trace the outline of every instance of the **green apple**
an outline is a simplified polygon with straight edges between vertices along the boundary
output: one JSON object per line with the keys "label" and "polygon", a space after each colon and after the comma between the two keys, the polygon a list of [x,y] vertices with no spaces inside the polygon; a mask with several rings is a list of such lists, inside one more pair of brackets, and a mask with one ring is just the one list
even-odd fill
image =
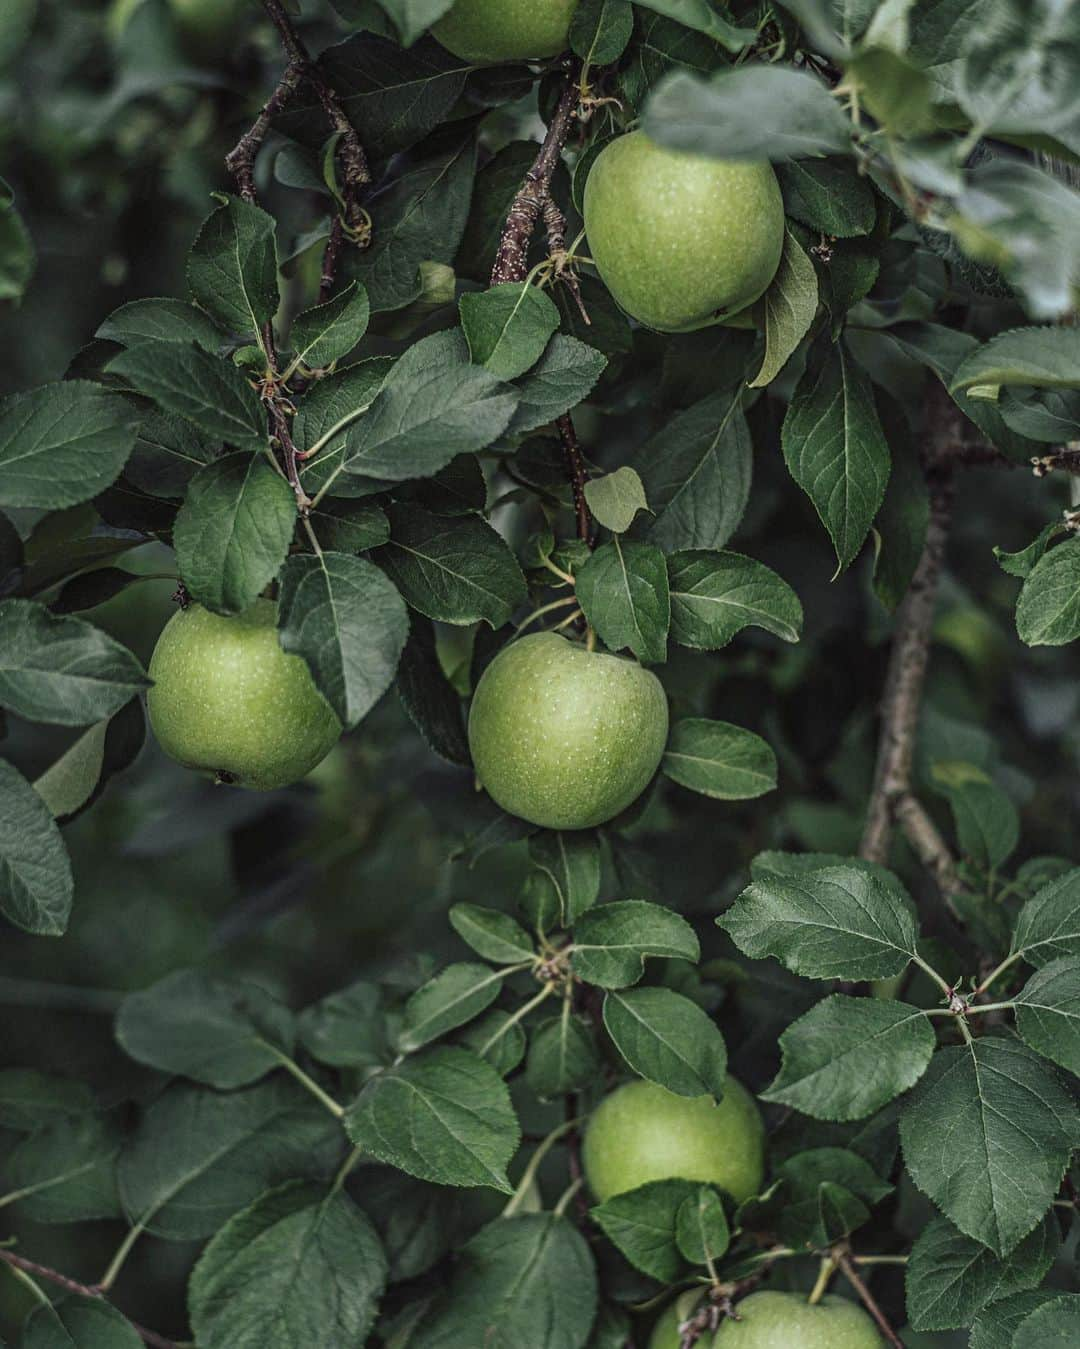
{"label": "green apple", "polygon": [[[736,1304],[737,1319],[725,1318],[715,1333],[699,1339],[695,1349],[883,1349],[884,1343],[869,1315],[853,1302],[839,1297],[826,1296],[818,1305],[810,1305],[803,1295],[787,1292],[761,1291],[750,1295]],[[700,1295],[692,1293],[673,1302],[656,1324],[647,1349],[680,1349],[679,1324],[691,1316]]]}
{"label": "green apple", "polygon": [[455,0],[448,13],[432,26],[431,31],[438,41],[453,54],[471,63],[484,64],[548,57],[560,53],[567,47],[570,22],[578,0]]}
{"label": "green apple", "polygon": [[583,1166],[589,1187],[600,1202],[652,1181],[675,1178],[713,1183],[739,1203],[760,1191],[764,1173],[764,1126],[754,1098],[736,1079],[728,1075],[722,1099],[717,1103],[711,1096],[687,1097],[672,1093],[656,1084],[641,1080],[621,1086],[603,1100],[591,1116],[583,1142]]}
{"label": "green apple", "polygon": [[785,229],[782,196],[770,163],[720,160],[663,148],[637,130],[610,142],[597,157],[586,180],[583,211],[589,253],[613,298],[629,315],[651,328],[665,332],[691,331],[729,318],[759,298],[772,282],[781,258]]}
{"label": "green apple", "polygon": [[239,616],[221,617],[194,603],[173,616],[162,631],[148,669],[154,683],[147,697],[150,724],[163,750],[183,765],[213,774],[220,781],[262,791],[280,787],[302,778],[337,744],[342,729],[337,717],[318,691],[302,658],[281,650],[276,629],[276,604],[261,598]]}
{"label": "green apple", "polygon": [[632,660],[594,651],[554,633],[538,633],[514,641],[497,655],[478,682],[471,706],[468,731],[470,747],[478,779],[500,807],[530,822],[551,829],[581,829],[605,823],[631,804],[647,786],[659,764],[668,736],[667,698],[657,677]]}

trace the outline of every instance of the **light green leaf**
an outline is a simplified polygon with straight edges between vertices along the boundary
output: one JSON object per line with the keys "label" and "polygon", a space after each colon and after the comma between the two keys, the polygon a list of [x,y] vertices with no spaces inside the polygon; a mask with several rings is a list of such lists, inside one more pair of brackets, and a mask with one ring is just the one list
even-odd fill
{"label": "light green leaf", "polygon": [[534,952],[532,939],[514,918],[498,910],[469,903],[460,902],[451,906],[448,915],[450,923],[461,938],[483,958],[499,964],[515,964],[531,958]]}
{"label": "light green leaf", "polygon": [[401,1032],[398,1039],[400,1051],[410,1053],[475,1018],[496,999],[502,986],[503,972],[475,962],[451,964],[413,993],[405,1004]]}
{"label": "light green leaf", "polygon": [[628,530],[638,512],[649,509],[643,485],[637,471],[627,466],[623,466],[613,472],[587,481],[584,490],[586,502],[597,523],[615,533],[621,533]]}
{"label": "light green leaf", "polygon": [[1025,580],[1017,602],[1016,625],[1020,639],[1029,645],[1063,645],[1080,636],[1080,539],[1070,538],[1042,555],[1036,563]]}
{"label": "light green leaf", "polygon": [[680,785],[715,799],[736,800],[756,798],[776,788],[776,757],[767,742],[748,730],[728,723],[700,718],[684,718],[674,723],[661,763],[662,772]]}

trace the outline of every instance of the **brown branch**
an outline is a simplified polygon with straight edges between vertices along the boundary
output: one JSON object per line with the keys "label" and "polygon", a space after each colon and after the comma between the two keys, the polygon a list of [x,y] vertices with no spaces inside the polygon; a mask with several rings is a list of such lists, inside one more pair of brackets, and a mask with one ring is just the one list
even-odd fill
{"label": "brown branch", "polygon": [[246,201],[254,203],[257,199],[254,171],[255,160],[268,132],[272,120],[289,102],[299,87],[304,73],[301,66],[295,62],[289,62],[277,86],[263,107],[255,121],[225,158],[226,168],[236,179],[240,196]]}
{"label": "brown branch", "polygon": [[835,1262],[853,1287],[889,1345],[896,1349],[904,1349],[903,1343],[896,1332],[892,1327],[866,1284],[856,1269],[855,1261],[849,1253],[841,1251],[834,1254]]}
{"label": "brown branch", "polygon": [[[5,1249],[0,1249],[0,1259],[14,1268],[46,1280],[74,1294],[105,1301],[104,1295],[100,1287],[79,1282],[49,1267]],[[137,1323],[129,1317],[128,1322],[146,1344],[155,1349],[178,1349],[176,1343]]]}
{"label": "brown branch", "polygon": [[571,416],[569,412],[559,417],[556,421],[568,474],[571,483],[577,526],[578,537],[590,547],[594,546],[591,517],[585,496],[585,487],[587,475],[576,432]]}

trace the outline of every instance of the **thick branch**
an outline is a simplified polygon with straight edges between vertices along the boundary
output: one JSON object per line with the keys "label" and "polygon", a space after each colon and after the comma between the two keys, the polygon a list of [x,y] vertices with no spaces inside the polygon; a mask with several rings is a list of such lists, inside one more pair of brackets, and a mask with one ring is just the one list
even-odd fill
{"label": "thick branch", "polygon": [[836,1263],[857,1293],[887,1342],[894,1349],[904,1349],[903,1343],[888,1321],[876,1300],[858,1272],[853,1258],[846,1252],[835,1253]]}
{"label": "thick branch", "polygon": [[257,196],[254,173],[255,160],[269,130],[272,120],[289,102],[299,87],[303,76],[302,66],[295,62],[289,62],[277,86],[263,107],[254,123],[225,158],[226,168],[236,179],[240,196],[247,201],[255,203]]}
{"label": "thick branch", "polygon": [[[5,1249],[0,1249],[0,1259],[14,1268],[43,1279],[74,1294],[105,1300],[99,1287],[79,1282],[57,1271]],[[179,1349],[174,1342],[142,1326],[128,1318],[129,1322],[145,1343],[155,1349]]]}

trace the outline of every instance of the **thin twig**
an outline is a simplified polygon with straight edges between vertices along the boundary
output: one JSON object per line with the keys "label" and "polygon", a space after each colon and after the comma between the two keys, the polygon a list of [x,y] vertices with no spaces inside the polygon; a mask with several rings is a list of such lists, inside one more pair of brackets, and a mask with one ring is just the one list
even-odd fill
{"label": "thin twig", "polygon": [[255,121],[225,158],[226,169],[236,178],[239,194],[244,200],[255,203],[257,196],[254,174],[255,161],[268,132],[272,119],[288,104],[299,87],[303,77],[303,69],[297,62],[289,62],[277,86],[263,107]]}
{"label": "thin twig", "polygon": [[835,1253],[835,1262],[853,1287],[889,1345],[896,1349],[904,1349],[903,1343],[888,1321],[876,1300],[859,1274],[851,1255],[845,1252]]}
{"label": "thin twig", "polygon": [[571,484],[579,538],[592,548],[594,541],[592,536],[591,517],[585,495],[587,475],[571,413],[565,413],[557,419],[556,423]]}
{"label": "thin twig", "polygon": [[[8,1250],[0,1249],[0,1259],[14,1268],[46,1280],[74,1294],[105,1301],[101,1287],[79,1282],[49,1267],[28,1259]],[[178,1349],[176,1343],[128,1318],[128,1322],[145,1343],[155,1349]]]}

